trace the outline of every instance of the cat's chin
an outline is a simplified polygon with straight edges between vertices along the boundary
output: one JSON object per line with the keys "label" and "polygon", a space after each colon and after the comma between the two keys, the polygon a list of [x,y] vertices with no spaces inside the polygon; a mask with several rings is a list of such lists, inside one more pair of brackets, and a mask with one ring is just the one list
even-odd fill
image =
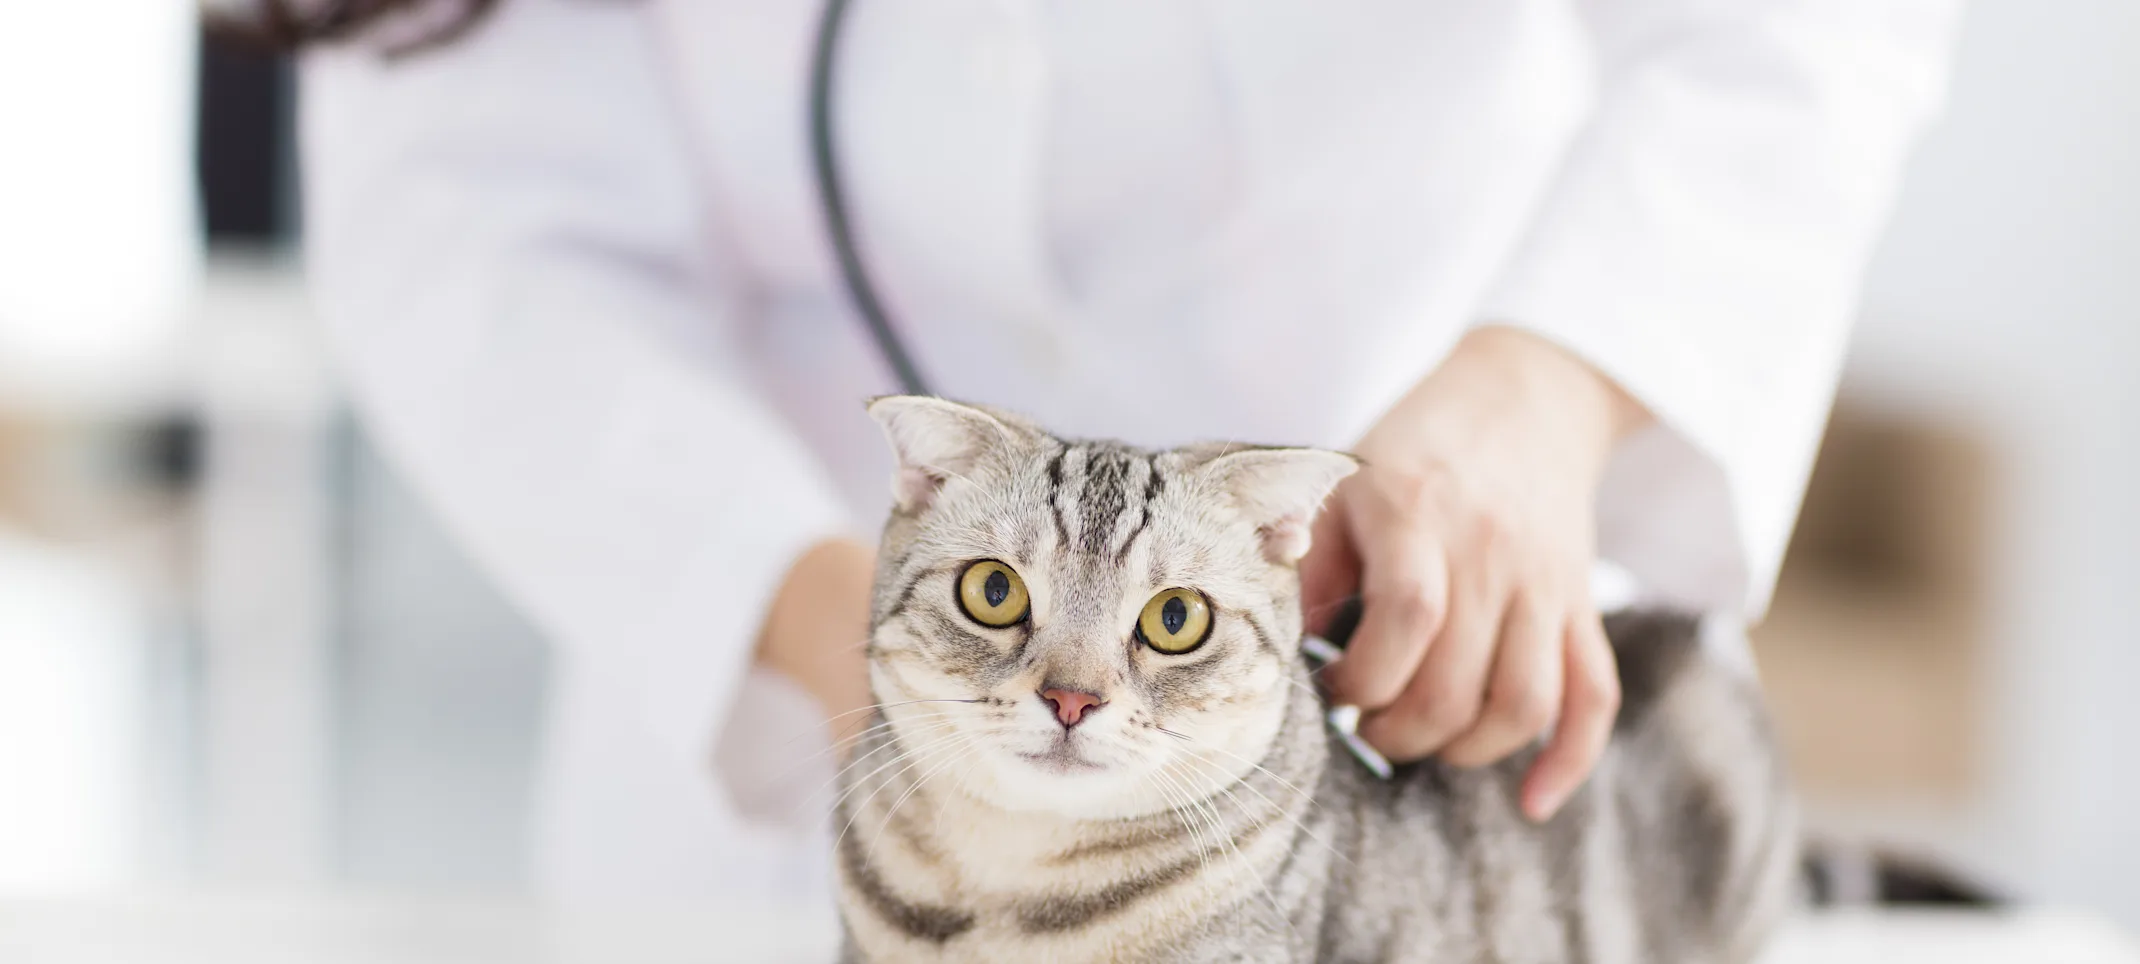
{"label": "cat's chin", "polygon": [[1015,755],[1045,773],[1060,775],[1080,773],[1101,773],[1109,769],[1106,765],[1092,760],[1068,741],[1063,741],[1042,752],[1019,752]]}
{"label": "cat's chin", "polygon": [[966,788],[969,794],[998,809],[1011,812],[1048,814],[1071,819],[1114,820],[1148,815],[1168,808],[1165,798],[1152,790],[1150,778],[1130,766],[1096,761],[1063,743],[1048,751],[1037,753],[1012,751],[974,773]]}

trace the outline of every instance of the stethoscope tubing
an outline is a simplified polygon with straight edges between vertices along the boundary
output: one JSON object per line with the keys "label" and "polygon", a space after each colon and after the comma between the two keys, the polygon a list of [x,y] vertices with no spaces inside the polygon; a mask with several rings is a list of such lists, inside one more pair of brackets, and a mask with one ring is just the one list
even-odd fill
{"label": "stethoscope tubing", "polygon": [[837,49],[849,4],[846,0],[827,0],[821,16],[814,44],[809,87],[809,135],[813,168],[822,213],[837,259],[840,276],[853,307],[904,393],[919,395],[934,394],[888,314],[860,254],[838,166],[833,126],[833,102]]}

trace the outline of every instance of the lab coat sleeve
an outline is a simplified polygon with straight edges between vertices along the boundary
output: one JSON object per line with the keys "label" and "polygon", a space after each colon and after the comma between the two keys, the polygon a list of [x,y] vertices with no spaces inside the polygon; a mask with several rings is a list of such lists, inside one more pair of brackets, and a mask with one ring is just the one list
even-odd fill
{"label": "lab coat sleeve", "polygon": [[1957,12],[1951,0],[1595,0],[1584,8],[1600,80],[1599,97],[1526,236],[1486,304],[1481,320],[1527,328],[1574,350],[1648,405],[1662,427],[1624,445],[1600,493],[1600,548],[1674,601],[1756,618],[1764,610],[1829,408],[1854,310],[1855,289],[1895,192],[1907,148],[1942,98],[1946,55]]}
{"label": "lab coat sleeve", "polygon": [[392,60],[358,47],[312,53],[301,67],[309,280],[351,395],[376,441],[469,553],[554,642],[559,667],[634,701],[650,750],[703,771],[719,724],[749,669],[757,626],[783,571],[813,541],[849,530],[841,504],[814,458],[753,393],[734,346],[733,311],[709,275],[708,219],[638,3],[514,0],[465,39],[441,51]]}

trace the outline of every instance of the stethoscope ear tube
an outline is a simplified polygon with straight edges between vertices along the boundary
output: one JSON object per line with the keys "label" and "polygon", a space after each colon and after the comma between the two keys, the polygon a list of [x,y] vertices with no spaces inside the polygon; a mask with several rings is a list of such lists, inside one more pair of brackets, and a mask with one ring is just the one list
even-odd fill
{"label": "stethoscope ear tube", "polygon": [[916,395],[934,395],[892,324],[861,260],[838,171],[834,141],[832,99],[837,46],[849,3],[845,0],[827,0],[820,20],[814,46],[809,89],[809,128],[811,154],[820,205],[836,255],[841,278],[854,308],[904,392]]}

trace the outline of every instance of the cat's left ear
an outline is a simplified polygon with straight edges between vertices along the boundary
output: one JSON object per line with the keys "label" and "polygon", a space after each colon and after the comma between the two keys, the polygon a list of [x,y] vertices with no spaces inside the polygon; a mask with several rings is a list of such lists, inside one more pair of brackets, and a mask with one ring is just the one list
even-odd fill
{"label": "cat's left ear", "polygon": [[900,512],[915,512],[927,508],[949,479],[966,477],[990,452],[1031,442],[1037,430],[1013,416],[930,396],[907,395],[878,397],[870,402],[867,410],[883,430],[898,462],[893,481],[893,496]]}
{"label": "cat's left ear", "polygon": [[1201,472],[1229,495],[1237,507],[1255,523],[1264,541],[1264,553],[1271,561],[1282,564],[1296,563],[1309,549],[1311,525],[1334,486],[1358,469],[1358,460],[1349,454],[1317,449],[1297,448],[1289,449],[1250,449],[1217,456],[1202,467]]}

